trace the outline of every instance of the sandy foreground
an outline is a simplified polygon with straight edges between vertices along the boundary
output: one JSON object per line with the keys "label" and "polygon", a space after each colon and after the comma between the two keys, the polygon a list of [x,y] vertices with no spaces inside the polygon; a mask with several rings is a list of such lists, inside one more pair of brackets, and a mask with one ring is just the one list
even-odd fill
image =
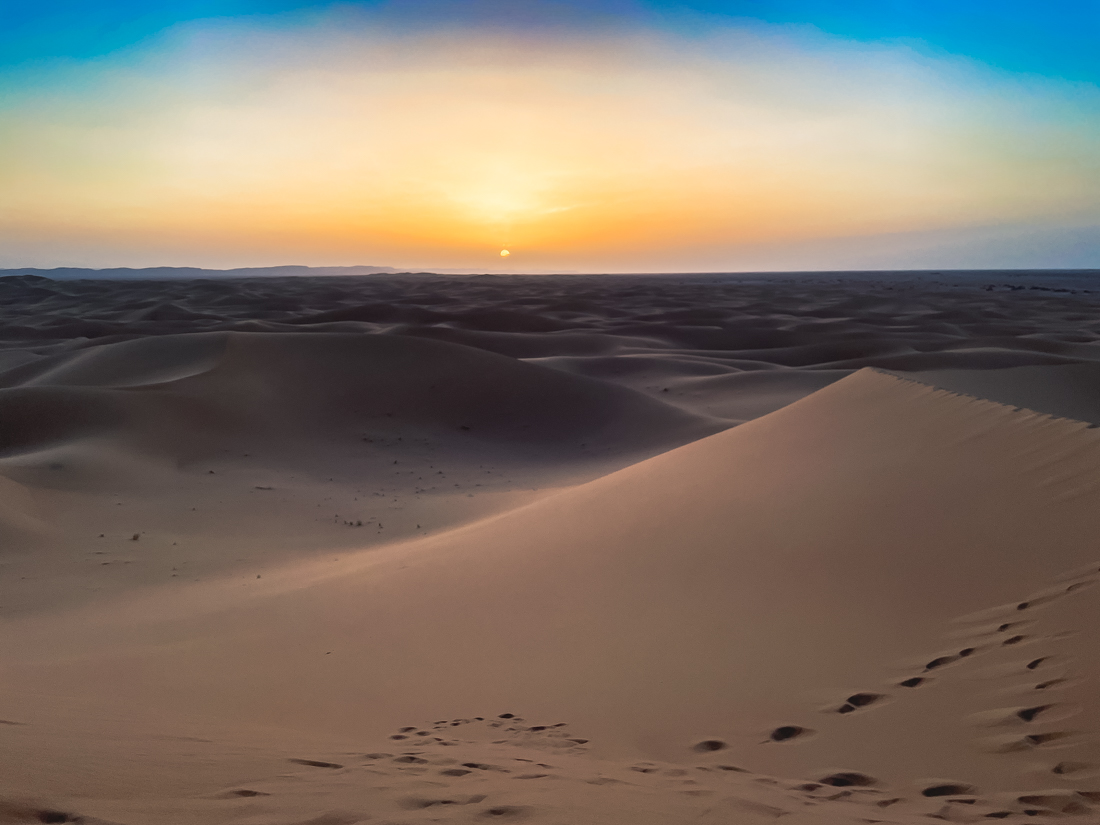
{"label": "sandy foreground", "polygon": [[803,276],[769,280],[711,276],[367,277],[104,282],[0,277],[0,822],[328,825],[431,822],[638,823],[1100,822],[1100,295],[1085,277],[985,273],[966,276]]}

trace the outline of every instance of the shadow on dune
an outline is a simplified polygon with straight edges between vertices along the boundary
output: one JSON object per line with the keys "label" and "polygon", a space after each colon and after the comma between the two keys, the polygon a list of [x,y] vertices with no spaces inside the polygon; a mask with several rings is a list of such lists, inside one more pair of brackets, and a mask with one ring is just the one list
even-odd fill
{"label": "shadow on dune", "polygon": [[16,367],[0,376],[0,452],[11,455],[78,438],[109,438],[183,461],[228,447],[264,443],[277,453],[284,443],[360,439],[366,430],[399,428],[451,439],[551,451],[585,442],[611,453],[662,450],[726,428],[726,422],[695,415],[626,388],[461,345],[409,337],[328,334],[203,333],[145,338],[81,349]]}

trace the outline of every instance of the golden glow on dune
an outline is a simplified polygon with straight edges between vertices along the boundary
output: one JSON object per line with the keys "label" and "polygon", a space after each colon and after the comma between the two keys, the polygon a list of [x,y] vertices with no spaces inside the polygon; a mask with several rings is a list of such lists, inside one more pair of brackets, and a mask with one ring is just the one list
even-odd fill
{"label": "golden glow on dune", "polygon": [[285,260],[474,266],[502,257],[486,251],[522,244],[525,260],[539,266],[620,260],[629,265],[681,249],[734,249],[742,245],[992,222],[1100,206],[1095,124],[1053,125],[1052,105],[1039,92],[973,75],[973,69],[933,65],[900,49],[832,50],[826,45],[727,33],[704,43],[632,38],[519,44],[482,35],[426,35],[398,41],[332,33],[247,35],[189,31],[135,65],[102,68],[97,95],[113,102],[96,107],[59,92],[1,125],[0,232],[6,236],[81,239],[150,250],[201,248]]}

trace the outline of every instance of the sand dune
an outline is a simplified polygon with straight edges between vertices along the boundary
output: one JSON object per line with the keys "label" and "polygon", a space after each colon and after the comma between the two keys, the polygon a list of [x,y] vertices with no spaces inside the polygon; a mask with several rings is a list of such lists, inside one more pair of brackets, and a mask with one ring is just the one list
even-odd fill
{"label": "sand dune", "polygon": [[1100,482],[1091,296],[991,292],[978,285],[735,283],[665,279],[393,280],[375,282],[126,284],[114,290],[93,282],[0,284],[22,302],[18,324],[9,314],[0,385],[0,822],[276,824],[512,820],[553,823],[784,822],[1100,821],[1100,709],[1095,702]]}
{"label": "sand dune", "polygon": [[[9,704],[31,723],[48,711],[33,698],[48,691],[52,710],[95,694],[108,719],[137,706],[214,732],[268,726],[382,743],[401,726],[519,709],[527,719],[569,721],[597,757],[739,767],[812,781],[851,772],[909,798],[948,780],[992,803],[1046,789],[1093,790],[1057,766],[1098,764],[1095,711],[1086,685],[1096,674],[1091,639],[1096,632],[1095,490],[1100,437],[1082,424],[1036,416],[863,371],[780,411],[496,518],[426,540],[273,573],[259,582],[237,578],[70,615],[28,621],[3,656]],[[815,732],[776,743],[772,732],[788,725]]]}
{"label": "sand dune", "polygon": [[[450,434],[459,430],[481,440],[535,443],[580,438],[598,439],[603,449],[659,447],[724,427],[629,390],[471,348],[407,337],[322,334],[289,337],[272,334],[202,333],[141,339],[93,347],[28,363],[5,374],[9,398],[26,400],[6,405],[8,416],[26,416],[4,426],[13,447],[27,448],[80,435],[82,424],[75,421],[71,432],[59,416],[43,416],[33,399],[42,396],[41,407],[79,411],[84,420],[95,418],[82,411],[97,406],[105,411],[97,419],[106,421],[114,410],[117,429],[133,439],[136,431],[150,430],[145,439],[180,462],[190,461],[190,452],[179,448],[185,432],[202,427],[204,439],[216,440],[215,433],[226,432],[234,444],[247,443],[246,432],[264,438],[286,429],[297,439],[330,438],[340,429],[362,430],[390,419],[418,429]],[[171,422],[170,410],[183,407],[204,420]],[[65,403],[64,392],[79,392],[80,402]],[[53,430],[39,434],[33,429],[49,425]],[[668,435],[682,428],[684,435]]]}
{"label": "sand dune", "polygon": [[1019,367],[991,370],[940,370],[909,373],[912,378],[945,389],[1000,402],[1008,405],[1043,411],[1061,417],[1100,424],[1100,366],[1092,362],[1043,367]]}
{"label": "sand dune", "polygon": [[329,278],[294,277],[127,281],[53,280],[33,275],[0,278],[0,370],[128,338],[207,332],[398,334],[457,343],[628,386],[705,415],[722,415],[735,423],[776,408],[773,404],[723,407],[723,402],[752,392],[723,393],[684,379],[782,370],[785,399],[820,388],[823,378],[797,374],[818,371],[838,378],[861,367],[928,372],[1068,366],[1097,362],[1096,292],[1083,274],[982,272],[932,274],[844,274],[790,278],[711,276],[487,276],[460,278],[427,274]]}
{"label": "sand dune", "polygon": [[[35,609],[63,570],[78,591],[68,598],[92,598],[97,591],[268,563],[272,558],[362,544],[421,534],[518,503],[536,490],[588,479],[727,427],[728,423],[687,412],[629,389],[462,346],[397,336],[200,333],[136,339],[52,355],[7,371],[0,394],[0,471],[11,490],[0,516],[12,562],[0,598],[7,611]],[[34,569],[44,553],[52,559],[51,577],[37,576]],[[89,560],[101,567],[128,566],[123,582],[114,569],[89,572]],[[38,546],[38,556],[17,553]]]}

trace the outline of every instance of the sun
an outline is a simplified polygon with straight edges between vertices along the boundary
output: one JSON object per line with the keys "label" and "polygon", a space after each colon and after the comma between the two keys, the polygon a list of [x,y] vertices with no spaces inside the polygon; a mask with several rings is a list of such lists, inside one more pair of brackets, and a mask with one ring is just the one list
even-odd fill
{"label": "sun", "polygon": [[507,257],[511,254],[509,250],[505,249],[502,249],[500,253],[501,258],[502,257]]}

